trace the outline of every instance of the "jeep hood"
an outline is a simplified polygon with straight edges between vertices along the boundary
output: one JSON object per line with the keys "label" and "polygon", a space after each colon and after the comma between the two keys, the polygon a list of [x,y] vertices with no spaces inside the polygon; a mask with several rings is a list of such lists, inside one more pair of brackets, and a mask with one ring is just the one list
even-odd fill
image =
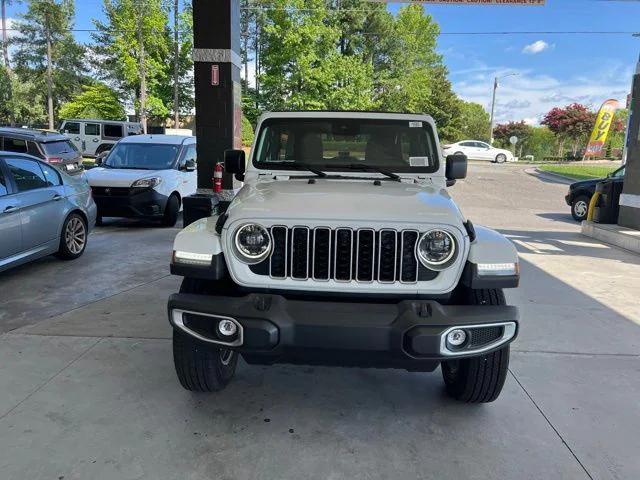
{"label": "jeep hood", "polygon": [[354,222],[369,222],[373,228],[402,223],[428,223],[452,225],[460,227],[464,219],[460,211],[445,189],[411,183],[382,180],[379,185],[375,185],[373,180],[315,179],[315,183],[309,183],[308,178],[298,179],[291,178],[287,180],[258,180],[258,183],[245,185],[234,199],[227,212],[231,221],[243,219],[255,219],[276,220],[280,222],[297,221],[304,225],[304,220],[318,220],[325,221],[329,224],[337,222],[347,226]]}

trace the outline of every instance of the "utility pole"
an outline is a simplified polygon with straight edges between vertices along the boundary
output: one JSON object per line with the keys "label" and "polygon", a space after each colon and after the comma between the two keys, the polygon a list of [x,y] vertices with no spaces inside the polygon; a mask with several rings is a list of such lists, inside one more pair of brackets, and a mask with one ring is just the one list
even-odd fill
{"label": "utility pole", "polygon": [[490,120],[490,145],[493,145],[494,137],[493,133],[494,131],[495,115],[494,117],[495,111],[496,95],[497,89],[499,85],[497,80],[511,76],[517,76],[519,73],[512,73],[499,77],[494,77],[493,93],[492,98]]}
{"label": "utility pole", "polygon": [[6,19],[6,6],[7,0],[1,0],[1,5],[2,27],[2,45],[4,61],[4,64],[8,71],[10,69],[8,50],[8,41]]}
{"label": "utility pole", "polygon": [[144,43],[144,38],[142,30],[143,22],[144,9],[142,5],[138,14],[138,30],[137,34],[139,45],[139,62],[140,84],[139,111],[140,121],[142,125],[143,133],[147,135],[147,118],[146,109],[147,93],[146,70],[146,55]]}
{"label": "utility pole", "polygon": [[49,129],[52,130],[55,128],[53,97],[52,59],[52,48],[51,33],[50,16],[51,12],[47,9],[45,16],[45,29],[47,48],[47,83],[48,105],[48,117]]}
{"label": "utility pole", "polygon": [[490,118],[490,137],[489,135],[490,141],[490,145],[493,145],[494,137],[493,130],[494,132],[494,117],[495,107],[496,93],[498,86],[498,78],[494,77],[493,93],[492,98]]}
{"label": "utility pole", "polygon": [[175,57],[174,62],[174,128],[179,129],[179,56],[180,52],[179,37],[179,19],[178,15],[179,5],[179,0],[174,0],[174,53]]}

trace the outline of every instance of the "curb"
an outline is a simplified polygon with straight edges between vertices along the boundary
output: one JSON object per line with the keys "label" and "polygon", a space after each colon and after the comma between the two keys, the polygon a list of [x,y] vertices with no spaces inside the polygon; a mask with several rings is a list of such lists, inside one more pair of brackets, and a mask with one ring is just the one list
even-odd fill
{"label": "curb", "polygon": [[542,171],[536,168],[525,169],[525,173],[534,176],[540,177],[547,180],[569,185],[578,181],[578,180],[561,175],[555,173]]}

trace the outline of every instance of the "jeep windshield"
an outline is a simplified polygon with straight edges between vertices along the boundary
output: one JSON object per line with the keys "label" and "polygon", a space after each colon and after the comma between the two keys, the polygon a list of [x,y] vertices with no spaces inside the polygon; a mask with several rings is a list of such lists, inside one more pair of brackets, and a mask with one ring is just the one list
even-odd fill
{"label": "jeep windshield", "polygon": [[128,169],[164,170],[172,168],[176,160],[180,147],[177,145],[159,144],[139,143],[118,143],[112,150],[103,164],[106,168]]}
{"label": "jeep windshield", "polygon": [[256,168],[275,170],[318,170],[332,172],[343,172],[347,171],[380,173],[390,176],[389,172],[402,173],[432,173],[438,169],[437,149],[431,126],[423,121],[387,119],[319,118],[272,118],[264,121],[259,133],[256,155],[253,162]]}

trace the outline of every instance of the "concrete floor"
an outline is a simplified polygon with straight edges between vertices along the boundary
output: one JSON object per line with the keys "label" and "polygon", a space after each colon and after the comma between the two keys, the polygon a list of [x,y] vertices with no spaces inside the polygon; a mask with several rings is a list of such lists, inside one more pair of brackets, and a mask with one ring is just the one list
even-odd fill
{"label": "concrete floor", "polygon": [[451,190],[470,220],[500,229],[516,243],[522,259],[522,288],[507,292],[510,302],[522,307],[522,334],[513,347],[511,370],[501,397],[493,405],[471,406],[454,403],[444,395],[439,372],[420,374],[400,371],[281,366],[266,368],[240,365],[235,381],[220,395],[198,395],[183,391],[175,379],[165,311],[166,296],[178,288],[179,279],[168,274],[171,241],[177,230],[121,221],[96,230],[84,257],[71,264],[48,258],[0,275],[0,371],[0,479],[345,479],[640,479],[640,311],[640,257],[581,237],[563,202],[566,186],[529,175],[518,165],[472,165],[469,178]]}

